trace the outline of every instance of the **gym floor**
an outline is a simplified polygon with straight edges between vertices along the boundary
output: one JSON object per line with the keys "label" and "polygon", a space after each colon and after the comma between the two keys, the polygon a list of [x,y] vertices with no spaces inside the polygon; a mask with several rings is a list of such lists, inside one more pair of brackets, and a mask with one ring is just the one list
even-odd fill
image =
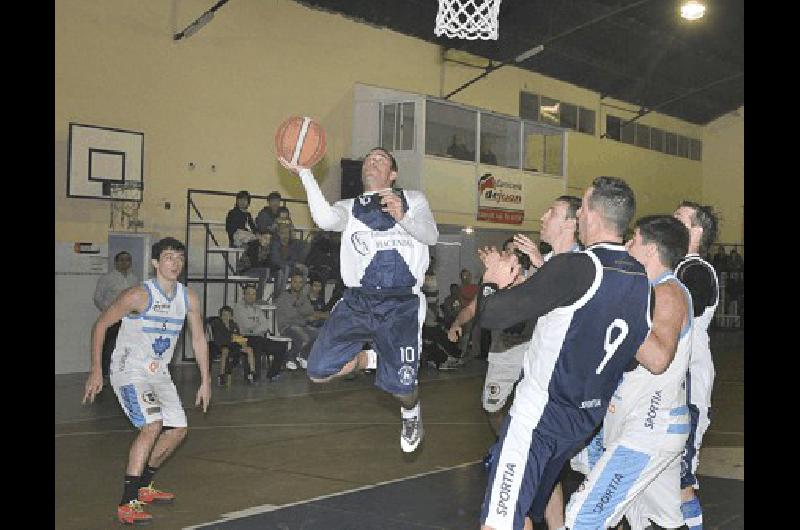
{"label": "gym floor", "polygon": [[[486,361],[474,360],[459,371],[443,372],[422,368],[420,378],[425,441],[414,456],[403,455],[399,447],[399,404],[374,387],[371,375],[314,386],[301,371],[284,373],[280,382],[246,386],[240,369],[235,370],[231,387],[213,387],[212,405],[205,415],[193,406],[199,377],[195,365],[176,365],[173,375],[188,415],[189,437],[157,474],[156,486],[178,495],[174,505],[152,506],[153,528],[256,529],[476,529],[486,480],[480,461],[494,438],[481,407],[480,398]],[[80,405],[86,374],[55,375],[55,527],[61,530],[92,530],[118,527],[114,510],[121,494],[128,448],[135,434],[109,388],[91,405]],[[705,529],[743,529],[744,428],[743,331],[712,332],[712,347],[717,373],[714,389],[712,424],[704,439],[699,470]],[[566,496],[578,486],[578,475],[565,473]]]}

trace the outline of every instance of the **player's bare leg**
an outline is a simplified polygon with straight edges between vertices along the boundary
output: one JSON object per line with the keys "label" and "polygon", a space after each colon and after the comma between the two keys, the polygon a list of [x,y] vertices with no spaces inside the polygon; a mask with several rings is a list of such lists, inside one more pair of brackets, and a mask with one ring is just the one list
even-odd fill
{"label": "player's bare leg", "polygon": [[335,379],[349,374],[355,370],[364,370],[370,368],[375,368],[370,366],[370,362],[369,355],[366,350],[362,350],[355,355],[351,360],[346,363],[339,372],[330,376],[323,378],[319,378],[309,377],[313,382],[320,383],[325,383]]}
{"label": "player's bare leg", "polygon": [[141,428],[137,437],[131,445],[126,473],[133,476],[140,476],[151,452],[162,429],[162,421],[157,421],[145,425]]}
{"label": "player's bare leg", "polygon": [[174,451],[186,437],[188,431],[186,427],[178,427],[166,430],[163,430],[158,438],[152,451],[148,463],[149,466],[155,468],[159,467]]}

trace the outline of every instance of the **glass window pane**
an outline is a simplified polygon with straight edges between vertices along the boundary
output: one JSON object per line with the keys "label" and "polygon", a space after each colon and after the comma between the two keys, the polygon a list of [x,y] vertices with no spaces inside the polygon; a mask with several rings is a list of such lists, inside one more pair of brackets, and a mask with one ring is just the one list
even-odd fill
{"label": "glass window pane", "polygon": [[507,167],[520,168],[519,140],[520,121],[486,114],[481,114],[480,163],[489,164]]}
{"label": "glass window pane", "polygon": [[581,107],[580,106],[579,111],[578,131],[581,132],[593,135],[595,134],[595,111]]}
{"label": "glass window pane", "polygon": [[522,91],[520,93],[520,118],[538,121],[539,119],[539,95],[533,94]]}
{"label": "glass window pane", "polygon": [[651,128],[651,135],[650,133],[651,143],[650,148],[654,150],[664,152],[664,131],[660,129],[656,128]]}
{"label": "glass window pane", "polygon": [[539,121],[555,125],[560,125],[560,101],[542,96],[540,99],[540,116]]}
{"label": "glass window pane", "polygon": [[526,121],[523,126],[523,169],[530,171],[543,172],[544,166],[544,139],[543,128]]}
{"label": "glass window pane", "polygon": [[635,145],[646,148],[650,148],[650,127],[645,125],[636,123],[636,132]]}
{"label": "glass window pane", "polygon": [[666,148],[665,152],[668,154],[675,155],[677,154],[677,135],[674,133],[666,132],[665,134]]}
{"label": "glass window pane", "polygon": [[678,136],[678,156],[686,158],[689,158],[689,139],[684,136]]}
{"label": "glass window pane", "polygon": [[606,137],[610,138],[614,140],[620,141],[621,137],[621,133],[620,129],[621,123],[621,119],[618,117],[610,115],[606,115]]}
{"label": "glass window pane", "polygon": [[545,173],[553,175],[562,175],[562,146],[563,134],[561,133],[545,135]]}
{"label": "glass window pane", "polygon": [[562,102],[560,103],[560,126],[566,128],[577,130],[578,118],[577,106]]}
{"label": "glass window pane", "polygon": [[394,140],[395,122],[396,104],[382,104],[383,112],[381,126],[382,131],[381,138],[381,147],[388,150],[393,151],[394,149]]}
{"label": "glass window pane", "polygon": [[425,153],[429,155],[442,156],[462,160],[475,161],[475,156],[477,115],[476,111],[466,109],[454,105],[428,100],[426,104],[425,135],[426,140]]}
{"label": "glass window pane", "polygon": [[636,125],[635,122],[624,126],[621,125],[621,140],[623,143],[634,144],[635,136],[635,127]]}
{"label": "glass window pane", "polygon": [[702,141],[694,139],[690,139],[690,159],[699,161],[702,160]]}
{"label": "glass window pane", "polygon": [[402,118],[401,141],[398,148],[402,150],[413,150],[414,146],[414,102],[401,103],[402,113]]}

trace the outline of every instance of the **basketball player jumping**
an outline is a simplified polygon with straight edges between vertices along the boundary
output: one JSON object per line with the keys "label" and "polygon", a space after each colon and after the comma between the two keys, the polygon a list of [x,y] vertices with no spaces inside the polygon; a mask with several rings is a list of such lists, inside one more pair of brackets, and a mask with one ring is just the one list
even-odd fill
{"label": "basketball player jumping", "polygon": [[[365,193],[356,198],[340,200],[332,205],[325,199],[310,169],[292,164],[279,157],[280,164],[299,175],[306,190],[310,210],[315,223],[324,230],[343,232],[340,256],[342,278],[347,288],[322,329],[309,355],[307,373],[312,381],[321,383],[347,374],[358,368],[376,368],[376,386],[393,395],[401,402],[401,447],[404,452],[414,452],[423,436],[417,380],[421,342],[421,331],[426,309],[426,299],[420,290],[429,264],[429,245],[436,245],[438,229],[425,196],[418,191],[392,189],[399,169],[392,154],[381,148],[374,148],[366,156],[361,170]],[[362,352],[363,342],[373,343],[373,349]]]}
{"label": "basketball player jumping", "polygon": [[108,327],[121,319],[122,323],[111,361],[110,382],[124,411],[139,433],[131,445],[126,471],[123,496],[117,511],[118,520],[125,524],[149,523],[153,519],[143,508],[144,503],[168,503],[174,500],[175,495],[153,488],[153,476],[164,461],[171,455],[187,434],[187,419],[175,386],[167,369],[185,320],[189,322],[194,353],[201,376],[201,383],[196,396],[196,404],[206,411],[211,397],[208,351],[201,314],[201,305],[196,294],[177,281],[185,261],[185,245],[170,236],[154,244],[151,253],[156,278],[126,290],[99,316],[92,329],[92,349],[91,372],[86,382],[83,402],[93,402],[95,396],[102,388],[101,358],[103,338]]}

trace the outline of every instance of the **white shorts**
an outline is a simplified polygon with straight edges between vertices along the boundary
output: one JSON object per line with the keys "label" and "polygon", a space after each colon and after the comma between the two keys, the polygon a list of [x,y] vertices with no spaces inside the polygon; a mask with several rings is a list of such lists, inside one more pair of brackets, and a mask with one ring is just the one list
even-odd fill
{"label": "white shorts", "polygon": [[483,409],[491,413],[501,410],[514,388],[521,375],[524,356],[529,343],[525,342],[508,349],[504,352],[489,352],[487,359],[488,365],[482,396]]}
{"label": "white shorts", "polygon": [[124,411],[131,422],[135,427],[140,428],[147,424],[161,420],[164,427],[187,427],[187,419],[175,386],[171,379],[157,378],[152,379],[123,377],[116,377],[110,380],[115,393]]}
{"label": "white shorts", "polygon": [[677,528],[683,525],[680,495],[680,452],[648,451],[627,444],[623,440],[608,446],[587,477],[570,499],[566,507],[565,525],[572,530],[590,530],[603,529],[617,525],[623,516],[627,514],[632,530],[639,530],[647,527],[649,519],[666,528]]}

